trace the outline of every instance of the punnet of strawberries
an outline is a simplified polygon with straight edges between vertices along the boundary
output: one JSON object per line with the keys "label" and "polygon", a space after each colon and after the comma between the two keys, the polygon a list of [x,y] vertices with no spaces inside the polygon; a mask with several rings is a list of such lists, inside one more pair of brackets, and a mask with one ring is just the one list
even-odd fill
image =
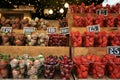
{"label": "punnet of strawberries", "polygon": [[109,36],[108,33],[105,32],[105,31],[101,31],[103,32],[100,32],[97,34],[95,42],[97,42],[94,44],[98,47],[106,47],[108,44],[108,40]]}
{"label": "punnet of strawberries", "polygon": [[72,46],[77,47],[83,46],[82,45],[82,34],[78,31],[74,32],[71,32],[71,38]]}
{"label": "punnet of strawberries", "polygon": [[93,47],[94,46],[95,38],[96,36],[94,32],[84,32],[83,42],[84,40],[83,45],[86,47]]}
{"label": "punnet of strawberries", "polygon": [[106,69],[106,75],[107,75],[111,78],[116,79],[120,79],[120,72],[119,74],[120,70],[120,57],[116,57],[115,55],[110,55],[106,54],[105,56],[104,54],[103,61],[106,62],[107,62]]}
{"label": "punnet of strawberries", "polygon": [[75,69],[77,73],[77,78],[80,78],[78,79],[83,78],[87,78],[88,76],[89,67],[89,63],[90,63],[86,56],[82,56],[84,55],[80,56],[73,57],[73,60],[75,64]]}
{"label": "punnet of strawberries", "polygon": [[110,35],[109,39],[110,41],[110,45],[115,46],[119,46],[120,44],[120,32],[114,33],[116,32],[111,32]]}

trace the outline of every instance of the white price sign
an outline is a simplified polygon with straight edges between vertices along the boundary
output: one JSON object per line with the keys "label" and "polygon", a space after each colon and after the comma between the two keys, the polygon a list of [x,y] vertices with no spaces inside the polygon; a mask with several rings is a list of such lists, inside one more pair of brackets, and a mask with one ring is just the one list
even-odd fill
{"label": "white price sign", "polygon": [[107,49],[107,51],[109,54],[113,54],[117,56],[120,56],[120,46],[108,46]]}
{"label": "white price sign", "polygon": [[5,33],[11,33],[12,31],[12,27],[1,27],[1,31]]}
{"label": "white price sign", "polygon": [[35,31],[35,27],[24,27],[23,32],[25,34],[30,34]]}
{"label": "white price sign", "polygon": [[53,34],[57,33],[57,28],[55,27],[48,27],[47,30],[48,34]]}
{"label": "white price sign", "polygon": [[69,34],[69,27],[63,27],[65,28],[60,28],[60,33],[63,34]]}
{"label": "white price sign", "polygon": [[87,30],[90,32],[96,32],[94,33],[99,32],[100,32],[100,26],[98,25],[90,25],[92,26],[87,26]]}
{"label": "white price sign", "polygon": [[108,9],[98,9],[97,11],[96,9],[96,14],[100,15],[103,14],[105,16],[109,15],[108,14]]}

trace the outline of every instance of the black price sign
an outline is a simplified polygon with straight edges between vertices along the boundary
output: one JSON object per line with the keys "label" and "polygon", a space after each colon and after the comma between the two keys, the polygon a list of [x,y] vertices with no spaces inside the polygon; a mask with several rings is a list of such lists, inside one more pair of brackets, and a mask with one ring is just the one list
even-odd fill
{"label": "black price sign", "polygon": [[63,27],[65,28],[60,28],[60,33],[63,34],[69,34],[69,27]]}
{"label": "black price sign", "polygon": [[109,54],[113,54],[117,56],[120,56],[120,46],[108,46],[107,49],[107,51]]}
{"label": "black price sign", "polygon": [[25,34],[30,34],[35,31],[35,28],[33,27],[24,27],[23,32]]}
{"label": "black price sign", "polygon": [[11,33],[12,31],[12,27],[1,27],[1,31],[4,33]]}
{"label": "black price sign", "polygon": [[48,27],[47,30],[48,34],[52,34],[57,33],[57,28],[55,27]]}
{"label": "black price sign", "polygon": [[87,26],[87,30],[90,32],[96,32],[94,33],[99,32],[100,32],[100,26],[98,25],[90,25],[92,26]]}
{"label": "black price sign", "polygon": [[96,14],[100,15],[103,14],[105,16],[109,15],[108,14],[108,9],[98,9],[97,11],[96,9]]}

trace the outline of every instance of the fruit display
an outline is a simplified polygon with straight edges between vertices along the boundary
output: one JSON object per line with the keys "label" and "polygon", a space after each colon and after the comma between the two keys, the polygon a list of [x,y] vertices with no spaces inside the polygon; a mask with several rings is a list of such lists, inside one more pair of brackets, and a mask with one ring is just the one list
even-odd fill
{"label": "fruit display", "polygon": [[49,34],[48,37],[49,35],[49,39],[48,46],[67,46],[68,44],[68,36],[67,35],[57,34]]}
{"label": "fruit display", "polygon": [[119,13],[119,9],[118,11],[120,4],[118,3],[115,5],[111,7],[110,6],[108,3],[104,8],[102,5],[103,4],[99,4],[95,6],[93,2],[92,4],[87,6],[88,5],[84,5],[86,4],[82,2],[81,5],[76,5],[74,4],[70,6],[71,13],[82,13],[80,14],[85,13],[96,13],[96,10],[101,9],[108,9],[108,13]]}
{"label": "fruit display", "polygon": [[12,58],[12,61],[11,59],[10,63],[12,70],[12,74],[14,79],[22,79],[27,78],[34,79],[39,78],[42,72],[43,72],[42,68],[44,60],[44,59],[43,55],[39,55],[35,58],[33,58],[29,56],[26,54],[21,58],[22,57]]}
{"label": "fruit display", "polygon": [[48,46],[49,36],[47,34],[43,33],[33,33],[30,35],[26,35],[27,38],[26,43],[27,41],[27,45],[32,46],[37,46],[35,45],[44,46]]}
{"label": "fruit display", "polygon": [[74,64],[72,60],[73,59],[68,58],[70,57],[65,56],[61,56],[59,57],[60,59],[60,76],[63,80],[70,79],[72,70],[74,66]]}
{"label": "fruit display", "polygon": [[120,72],[120,66],[119,62],[120,64],[120,59],[119,57],[115,57],[115,55],[107,54],[106,54],[102,57],[91,54],[87,54],[86,56],[80,55],[82,56],[77,56],[73,57],[73,60],[75,64],[75,68],[76,72],[75,70],[74,72],[78,79],[85,78],[85,79],[89,76],[87,75],[91,75],[93,78],[97,79],[104,78],[102,77],[107,76],[113,79],[119,79],[120,77],[119,70]]}
{"label": "fruit display", "polygon": [[89,13],[87,14],[85,15],[87,16],[76,15],[78,14],[73,14],[73,23],[75,27],[86,27],[92,25],[98,25],[99,23],[100,27],[119,27],[119,14],[118,16],[114,16],[111,14],[110,14],[107,16],[105,16],[101,14],[102,15],[97,15],[93,16]]}
{"label": "fruit display", "polygon": [[106,54],[105,56],[104,54],[103,61],[103,62],[107,62],[106,69],[106,76],[107,74],[110,78],[115,79],[119,79],[120,77],[120,72],[119,74],[120,68],[120,58],[115,56],[116,55],[110,55]]}
{"label": "fruit display", "polygon": [[53,56],[51,55],[45,58],[44,67],[45,65],[44,77],[48,79],[53,79],[55,74],[56,68],[56,67],[58,64],[58,57],[57,56]]}
{"label": "fruit display", "polygon": [[77,77],[78,79],[83,78],[87,78],[88,76],[89,67],[89,63],[90,63],[86,56],[84,56],[80,55],[82,56],[77,56],[73,57],[73,61],[74,61],[77,74]]}
{"label": "fruit display", "polygon": [[14,46],[12,45],[17,46],[26,46],[24,45],[31,46],[48,46],[49,38],[49,36],[47,34],[43,33],[33,33],[30,35],[17,34],[13,33],[2,33],[0,36],[0,44],[6,46],[10,46],[10,45]]}
{"label": "fruit display", "polygon": [[10,19],[9,18],[1,17],[0,20],[0,25],[3,26],[8,27],[12,27],[14,29],[23,29],[25,27],[34,27],[38,29],[39,30],[47,30],[47,27],[51,26],[50,25],[49,21],[42,19],[40,19],[36,17],[35,20],[29,20],[28,18],[22,19],[18,18],[18,17]]}
{"label": "fruit display", "polygon": [[110,35],[110,39],[109,37],[110,43],[110,45],[115,46],[119,46],[120,44],[120,32],[114,33],[116,32],[111,32]]}
{"label": "fruit display", "polygon": [[108,33],[104,31],[102,31],[97,34],[96,34],[92,32],[84,32],[84,34],[82,34],[78,31],[74,31],[76,32],[71,32],[71,40],[72,46],[77,47],[85,47],[83,46],[88,47],[99,47],[114,46],[119,46],[120,45],[120,41],[119,36],[120,38],[120,32],[112,32]]}
{"label": "fruit display", "polygon": [[[63,9],[59,7],[58,6],[59,11],[62,16],[60,19],[56,18],[54,19],[59,19],[55,21],[53,20],[38,19],[40,18],[31,19],[25,18],[27,16],[24,16],[24,20],[17,17],[11,17],[10,19],[6,17],[6,13],[5,15],[0,15],[0,26],[1,30],[0,34],[0,79],[56,79],[68,80],[79,79],[89,79],[89,75],[92,79],[120,79],[120,58],[119,54],[115,53],[116,51],[120,53],[119,49],[120,43],[120,13],[120,4],[118,4],[111,6],[107,4],[104,8],[102,5],[103,4],[91,3],[91,1],[86,2],[91,4],[90,5],[86,5],[86,3],[81,2],[81,6],[78,0],[75,4],[70,3],[69,8],[66,8],[66,2]],[[54,6],[49,9],[45,8],[48,12],[48,15],[54,17],[54,13],[57,9],[52,9]],[[12,27],[13,30],[11,32],[6,30],[5,28],[5,32],[1,27]],[[34,15],[33,17],[38,16],[34,14],[34,11],[28,11]],[[69,27],[69,29],[62,30],[61,28],[66,28],[64,27]],[[105,9],[107,9],[108,13],[103,11],[101,11]],[[30,34],[24,34],[28,32],[30,32]],[[44,52],[44,55],[39,53]],[[70,33],[66,34],[68,30]],[[57,29],[51,29],[55,27]],[[24,27],[30,27],[25,29]],[[68,11],[71,10],[71,13]],[[11,55],[6,55],[6,54],[10,54]],[[107,13],[107,15],[103,14]],[[67,12],[67,15],[63,15],[66,14]],[[53,24],[55,25],[50,25]]]}

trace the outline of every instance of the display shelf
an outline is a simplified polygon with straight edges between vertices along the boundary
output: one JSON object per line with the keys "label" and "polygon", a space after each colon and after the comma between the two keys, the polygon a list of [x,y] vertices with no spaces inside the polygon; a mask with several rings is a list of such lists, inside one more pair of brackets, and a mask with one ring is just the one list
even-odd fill
{"label": "display shelf", "polygon": [[72,57],[77,56],[90,54],[88,53],[93,54],[100,56],[104,56],[102,55],[107,54],[107,47],[72,47]]}
{"label": "display shelf", "polygon": [[40,54],[41,52],[46,58],[46,56],[53,55],[60,56],[61,55],[65,55],[69,56],[69,47],[47,47],[33,46],[0,46],[0,53],[6,54],[10,54],[12,56],[20,56],[27,53],[28,54],[31,56],[36,56]]}

